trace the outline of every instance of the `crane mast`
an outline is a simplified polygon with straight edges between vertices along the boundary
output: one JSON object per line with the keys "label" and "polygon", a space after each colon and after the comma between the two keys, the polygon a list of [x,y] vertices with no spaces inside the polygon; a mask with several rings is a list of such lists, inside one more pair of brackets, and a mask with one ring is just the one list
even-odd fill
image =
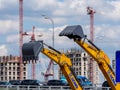
{"label": "crane mast", "polygon": [[[90,39],[93,43],[94,39],[94,16],[95,12],[91,7],[87,7],[87,14],[90,15]],[[93,67],[93,62],[94,64],[93,58],[90,58],[90,71],[89,69],[90,73],[90,79],[93,83],[94,82],[93,78],[94,74],[93,70],[94,72]]]}
{"label": "crane mast", "polygon": [[23,34],[22,36],[23,32],[23,0],[19,0],[19,45],[20,59],[20,80],[24,79],[23,78],[23,69],[22,56],[22,52],[23,38]]}
{"label": "crane mast", "polygon": [[94,8],[88,7],[87,8],[87,14],[90,15],[90,39],[93,43],[94,39],[94,18],[95,10],[92,9]]}

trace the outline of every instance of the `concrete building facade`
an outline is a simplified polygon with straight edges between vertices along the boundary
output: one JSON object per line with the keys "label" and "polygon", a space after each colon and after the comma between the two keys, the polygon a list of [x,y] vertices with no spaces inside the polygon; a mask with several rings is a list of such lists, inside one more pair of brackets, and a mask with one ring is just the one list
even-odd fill
{"label": "concrete building facade", "polygon": [[[76,75],[86,76],[89,80],[90,78],[90,70],[89,72],[90,68],[90,58],[91,58],[85,51],[77,49],[69,49],[71,50],[67,50],[65,53],[71,60],[73,65],[73,69]],[[94,70],[93,77],[93,82],[94,84],[98,84],[100,80],[99,79],[99,68],[96,62],[94,60],[93,62],[93,72]],[[60,73],[59,71],[59,78],[62,74],[61,71]]]}
{"label": "concrete building facade", "polygon": [[[18,61],[20,61],[18,56],[14,56],[10,55],[11,56],[0,56],[0,81],[4,81],[15,80],[20,80],[20,62]],[[26,75],[27,77],[26,73],[27,75],[26,68],[26,64],[21,65],[23,66],[23,79],[26,79]]]}

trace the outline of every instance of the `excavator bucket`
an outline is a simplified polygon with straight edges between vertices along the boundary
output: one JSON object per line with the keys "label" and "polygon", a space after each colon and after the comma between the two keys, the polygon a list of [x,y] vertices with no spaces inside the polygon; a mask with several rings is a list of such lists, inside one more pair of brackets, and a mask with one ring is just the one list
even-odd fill
{"label": "excavator bucket", "polygon": [[58,35],[61,36],[66,36],[71,39],[79,38],[80,39],[85,37],[85,36],[83,32],[82,27],[79,25],[75,25],[73,26],[68,26]]}
{"label": "excavator bucket", "polygon": [[23,44],[22,49],[22,57],[23,61],[28,61],[33,60],[31,61],[36,60],[34,61],[38,60],[38,55],[43,48],[43,42],[41,41],[31,41],[27,43],[25,43]]}

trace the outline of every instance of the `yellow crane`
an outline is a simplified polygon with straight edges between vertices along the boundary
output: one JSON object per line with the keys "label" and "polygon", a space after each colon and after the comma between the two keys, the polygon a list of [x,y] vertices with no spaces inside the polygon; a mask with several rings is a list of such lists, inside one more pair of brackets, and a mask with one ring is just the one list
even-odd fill
{"label": "yellow crane", "polygon": [[[65,54],[60,52],[56,50],[50,46],[49,46],[44,43],[42,42],[44,41],[30,41],[32,42],[24,43],[22,49],[23,62],[27,61],[34,60],[38,59],[38,55],[40,51],[42,53],[58,64],[62,72],[66,78],[72,90],[83,90],[83,89],[76,77],[72,69],[72,64],[70,58],[68,58]],[[43,46],[47,46],[46,48]]]}
{"label": "yellow crane", "polygon": [[97,63],[104,76],[106,79],[112,90],[120,90],[120,83],[116,83],[115,76],[115,74],[112,69],[110,65],[110,60],[108,56],[106,55],[104,51],[99,48],[92,42],[88,39],[86,35],[84,35],[82,28],[80,25],[75,25],[71,26],[67,26],[59,35],[60,36],[66,36],[70,39],[73,39],[74,41],[75,42],[87,52]]}

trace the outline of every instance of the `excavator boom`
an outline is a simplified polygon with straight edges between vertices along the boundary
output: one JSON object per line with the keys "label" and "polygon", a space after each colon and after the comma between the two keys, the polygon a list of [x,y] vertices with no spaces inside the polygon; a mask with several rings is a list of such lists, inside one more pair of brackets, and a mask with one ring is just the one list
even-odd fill
{"label": "excavator boom", "polygon": [[[38,59],[38,55],[40,51],[42,53],[58,64],[60,68],[62,71],[62,72],[66,78],[72,90],[83,90],[83,89],[76,77],[72,69],[72,64],[70,59],[64,54],[56,50],[50,46],[47,45],[42,42],[44,41],[31,41],[33,42],[24,43],[22,49],[23,59],[24,63],[26,61],[30,61],[32,59]],[[47,46],[47,48],[44,48],[44,46]]]}
{"label": "excavator boom", "polygon": [[89,40],[88,40],[86,35],[84,35],[82,28],[80,25],[76,25],[74,26],[68,26],[58,35],[61,36],[65,36],[69,38],[70,39],[72,39],[80,46],[93,58],[94,58],[94,59],[97,63],[99,67],[107,81],[110,86],[111,86],[112,90],[120,90],[120,84],[118,83],[116,83],[115,79],[115,75],[112,69],[111,68],[110,64],[110,60],[108,56],[100,49],[93,43]]}

